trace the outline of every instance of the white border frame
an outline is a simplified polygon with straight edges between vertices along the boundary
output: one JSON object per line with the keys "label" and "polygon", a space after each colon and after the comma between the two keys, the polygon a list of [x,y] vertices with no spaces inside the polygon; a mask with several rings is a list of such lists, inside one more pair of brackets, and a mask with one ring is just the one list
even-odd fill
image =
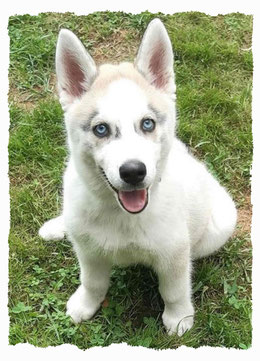
{"label": "white border frame", "polygon": [[[15,359],[38,360],[53,359],[57,357],[67,360],[77,357],[77,360],[103,358],[116,360],[123,357],[125,360],[142,357],[152,359],[157,359],[169,360],[179,356],[183,359],[187,357],[201,360],[217,360],[221,357],[225,359],[233,358],[237,361],[246,359],[255,360],[259,346],[260,334],[259,330],[260,316],[259,281],[256,276],[260,274],[259,265],[260,243],[258,239],[260,214],[259,207],[260,194],[259,187],[260,182],[259,171],[260,165],[259,154],[260,148],[259,101],[260,87],[259,70],[260,66],[259,43],[260,17],[257,11],[256,1],[246,0],[219,0],[214,2],[198,0],[194,1],[182,0],[178,2],[167,0],[156,1],[152,0],[144,0],[136,2],[110,1],[95,0],[90,2],[77,0],[70,1],[64,0],[60,2],[51,0],[39,1],[31,1],[25,0],[21,1],[9,0],[7,4],[3,1],[0,6],[0,20],[1,62],[0,73],[1,87],[0,106],[2,117],[0,124],[0,170],[1,234],[1,250],[0,254],[1,260],[0,287],[1,337],[1,354],[9,360]],[[167,14],[172,14],[177,12],[198,11],[211,15],[225,14],[235,12],[254,15],[253,47],[254,65],[253,96],[253,123],[254,155],[252,173],[252,190],[253,220],[252,225],[253,261],[253,344],[250,350],[241,350],[221,348],[203,347],[196,349],[183,346],[175,350],[163,350],[159,351],[140,347],[131,347],[124,343],[111,345],[105,348],[97,347],[91,348],[85,351],[79,350],[75,345],[64,345],[55,347],[41,348],[26,344],[19,344],[14,346],[8,345],[9,321],[7,308],[8,298],[8,258],[9,210],[8,147],[9,137],[8,133],[9,123],[8,102],[7,97],[9,85],[8,80],[9,50],[9,39],[7,29],[9,15],[24,14],[36,15],[42,12],[73,12],[77,15],[84,15],[97,11],[107,11],[105,10],[138,13],[147,10],[152,13],[159,12]]]}

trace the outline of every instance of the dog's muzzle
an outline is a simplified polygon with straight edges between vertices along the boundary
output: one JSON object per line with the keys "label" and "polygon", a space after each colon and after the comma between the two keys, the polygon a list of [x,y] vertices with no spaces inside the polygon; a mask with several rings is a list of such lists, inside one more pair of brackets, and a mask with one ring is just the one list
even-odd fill
{"label": "dog's muzzle", "polygon": [[109,185],[117,194],[117,198],[120,205],[128,212],[134,214],[142,212],[146,207],[148,203],[148,188],[135,189],[139,186],[142,187],[142,182],[146,175],[146,169],[145,165],[141,162],[137,161],[128,161],[119,168],[119,173],[122,180],[129,185],[132,185],[134,189],[122,190],[117,190],[110,182],[104,170],[101,167],[100,169],[106,181]]}

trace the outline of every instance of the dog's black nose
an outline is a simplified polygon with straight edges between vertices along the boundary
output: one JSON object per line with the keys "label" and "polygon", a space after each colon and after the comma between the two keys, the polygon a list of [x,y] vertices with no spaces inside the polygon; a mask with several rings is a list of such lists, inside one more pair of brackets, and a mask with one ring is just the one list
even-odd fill
{"label": "dog's black nose", "polygon": [[135,185],[141,182],[145,178],[146,174],[146,168],[145,164],[137,160],[130,160],[123,164],[119,169],[119,171],[121,179],[128,183],[132,185]]}

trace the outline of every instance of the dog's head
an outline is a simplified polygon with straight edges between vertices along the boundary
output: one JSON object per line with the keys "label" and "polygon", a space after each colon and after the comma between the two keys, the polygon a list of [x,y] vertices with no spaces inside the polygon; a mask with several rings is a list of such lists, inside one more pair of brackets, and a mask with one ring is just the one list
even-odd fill
{"label": "dog's head", "polygon": [[147,206],[149,190],[157,185],[160,179],[174,135],[175,125],[175,85],[173,69],[173,56],[171,43],[166,30],[160,20],[156,19],[149,24],[142,41],[134,64],[124,63],[117,65],[103,65],[97,68],[93,60],[77,37],[68,30],[61,30],[58,41],[56,56],[56,67],[60,100],[62,106],[64,110],[70,151],[78,173],[96,194],[106,191],[110,195],[115,195],[120,205],[127,211],[131,213],[139,213]]}

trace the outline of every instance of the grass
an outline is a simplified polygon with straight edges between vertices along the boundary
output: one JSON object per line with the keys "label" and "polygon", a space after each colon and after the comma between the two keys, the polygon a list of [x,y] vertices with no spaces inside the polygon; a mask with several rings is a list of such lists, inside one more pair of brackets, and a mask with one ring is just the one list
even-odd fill
{"label": "grass", "polygon": [[[241,348],[245,349],[251,346],[251,262],[250,223],[250,172],[252,157],[251,107],[252,61],[251,47],[252,17],[237,13],[214,17],[199,13],[182,13],[170,15],[144,13],[136,15],[121,13],[101,12],[82,17],[71,14],[44,13],[37,16],[24,15],[9,17],[10,63],[9,74],[10,84],[9,99],[11,124],[9,149],[11,213],[9,279],[10,345],[26,342],[43,347],[68,343],[74,344],[83,349],[93,346],[103,346],[119,342],[159,349],[183,346],[198,347],[204,345]],[[167,335],[162,325],[161,316],[163,304],[159,295],[156,276],[151,270],[138,266],[123,269],[113,268],[108,301],[92,321],[74,325],[65,313],[66,301],[78,285],[79,267],[68,241],[46,243],[38,237],[37,231],[44,221],[59,213],[61,198],[61,179],[66,154],[63,115],[55,93],[54,54],[59,28],[69,28],[79,36],[99,63],[110,61],[133,60],[141,37],[149,21],[158,15],[167,27],[174,48],[179,120],[178,136],[189,145],[193,153],[205,162],[211,171],[232,194],[239,209],[239,222],[236,234],[223,250],[194,264],[193,289],[196,314],[194,328],[181,338]]]}

